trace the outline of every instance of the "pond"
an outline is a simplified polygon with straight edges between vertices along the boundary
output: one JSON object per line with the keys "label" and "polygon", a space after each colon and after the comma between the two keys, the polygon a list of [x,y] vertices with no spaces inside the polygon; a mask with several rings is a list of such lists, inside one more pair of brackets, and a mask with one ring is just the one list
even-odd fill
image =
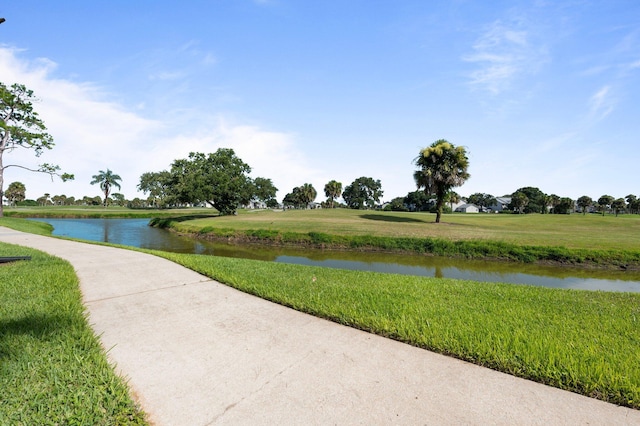
{"label": "pond", "polygon": [[147,226],[150,219],[31,219],[50,223],[54,228],[53,235],[181,253],[191,253],[289,263],[356,270],[363,270],[411,275],[463,279],[485,282],[502,282],[533,285],[558,288],[631,292],[640,292],[640,271],[606,271],[512,263],[418,255],[336,251],[305,249],[279,248],[249,245],[239,245],[205,241],[177,235],[168,231]]}

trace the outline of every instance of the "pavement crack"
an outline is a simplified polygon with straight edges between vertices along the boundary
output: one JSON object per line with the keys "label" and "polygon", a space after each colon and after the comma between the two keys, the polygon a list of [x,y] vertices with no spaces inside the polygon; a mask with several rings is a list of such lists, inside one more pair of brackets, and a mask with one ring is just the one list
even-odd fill
{"label": "pavement crack", "polygon": [[273,375],[267,380],[259,387],[251,392],[249,394],[230,404],[225,408],[223,412],[217,415],[208,423],[205,425],[207,426],[215,424],[218,420],[225,416],[227,413],[246,400],[261,392],[264,388],[271,384],[275,379],[281,376],[285,373],[298,365],[307,359],[312,353],[312,351],[309,351],[302,357],[291,363]]}
{"label": "pavement crack", "polygon": [[150,289],[134,292],[101,298],[89,300],[84,301],[86,304],[128,297],[138,295],[157,292],[176,288],[187,287],[193,285],[208,283],[217,283],[213,280],[208,278],[203,278],[202,280],[171,285],[169,286],[161,287]]}

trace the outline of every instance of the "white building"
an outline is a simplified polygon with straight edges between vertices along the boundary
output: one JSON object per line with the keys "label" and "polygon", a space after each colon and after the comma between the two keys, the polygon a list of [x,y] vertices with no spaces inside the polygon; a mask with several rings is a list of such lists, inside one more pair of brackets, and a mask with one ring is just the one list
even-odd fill
{"label": "white building", "polygon": [[472,204],[463,204],[461,205],[455,209],[455,212],[470,213],[479,213],[480,209],[476,205]]}

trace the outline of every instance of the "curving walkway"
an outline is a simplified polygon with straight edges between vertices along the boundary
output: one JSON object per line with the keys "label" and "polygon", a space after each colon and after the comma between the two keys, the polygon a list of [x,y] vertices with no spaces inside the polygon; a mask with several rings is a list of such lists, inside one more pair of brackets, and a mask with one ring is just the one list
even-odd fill
{"label": "curving walkway", "polygon": [[263,424],[425,424],[562,425],[597,424],[640,425],[640,411],[620,407],[497,372],[313,317],[237,291],[166,260],[137,252],[28,234],[0,227],[0,241],[36,248],[69,261],[76,270],[91,324],[120,373],[128,378],[134,394],[156,425]]}

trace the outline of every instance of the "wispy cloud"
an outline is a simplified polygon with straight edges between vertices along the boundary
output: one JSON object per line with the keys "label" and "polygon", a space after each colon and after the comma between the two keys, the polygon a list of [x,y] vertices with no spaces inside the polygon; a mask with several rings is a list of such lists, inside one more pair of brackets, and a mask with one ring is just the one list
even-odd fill
{"label": "wispy cloud", "polygon": [[90,84],[52,78],[51,73],[57,65],[51,60],[28,61],[20,58],[18,50],[0,47],[0,73],[5,84],[20,82],[32,89],[40,100],[35,107],[54,138],[56,146],[37,159],[31,152],[13,152],[5,158],[5,164],[16,163],[31,166],[44,162],[59,164],[65,171],[76,174],[76,181],[64,183],[57,181],[52,182],[45,176],[13,168],[6,172],[5,182],[20,181],[27,186],[27,197],[36,198],[45,193],[73,196],[98,195],[99,189],[89,184],[92,175],[108,167],[123,178],[121,191],[129,198],[142,195],[135,188],[143,172],[168,169],[173,160],[186,157],[191,151],[212,152],[221,147],[233,148],[239,156],[253,168],[252,177],[260,176],[271,178],[282,191],[289,191],[293,186],[302,184],[300,176],[320,181],[320,173],[299,149],[295,135],[265,129],[255,125],[248,125],[219,116],[212,115],[208,120],[202,120],[198,128],[174,120],[150,119],[129,110],[107,98],[99,87]]}
{"label": "wispy cloud", "polygon": [[477,40],[472,47],[473,53],[463,57],[464,61],[477,65],[476,69],[469,74],[471,85],[495,95],[499,94],[510,88],[515,79],[522,75],[534,73],[539,69],[540,65],[548,60],[545,47],[536,45],[532,41],[533,37],[530,30],[526,28],[522,20],[518,20],[508,23],[498,20],[493,22]]}
{"label": "wispy cloud", "polygon": [[614,103],[615,103],[611,94],[611,86],[607,85],[601,88],[594,94],[590,97],[589,101],[589,105],[590,117],[593,119],[599,120],[604,118],[610,114],[614,109]]}

